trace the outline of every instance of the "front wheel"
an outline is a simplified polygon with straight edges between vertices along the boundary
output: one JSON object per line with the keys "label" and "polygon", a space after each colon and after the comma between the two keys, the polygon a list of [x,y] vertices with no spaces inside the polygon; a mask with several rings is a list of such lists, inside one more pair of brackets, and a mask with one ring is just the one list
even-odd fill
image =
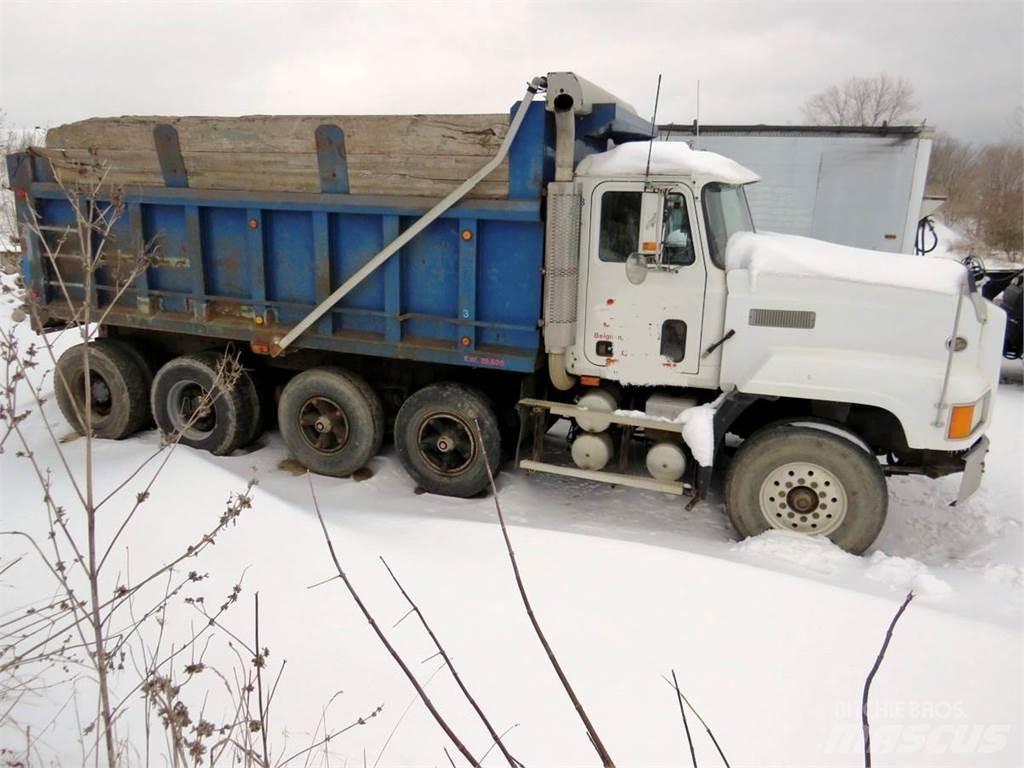
{"label": "front wheel", "polygon": [[864,552],[878,536],[885,521],[888,499],[885,477],[876,458],[845,438],[813,428],[786,426],[766,428],[745,441],[735,456],[727,474],[725,491],[727,511],[734,528],[743,537],[755,536],[769,529],[777,529],[827,537],[844,550],[856,554]]}

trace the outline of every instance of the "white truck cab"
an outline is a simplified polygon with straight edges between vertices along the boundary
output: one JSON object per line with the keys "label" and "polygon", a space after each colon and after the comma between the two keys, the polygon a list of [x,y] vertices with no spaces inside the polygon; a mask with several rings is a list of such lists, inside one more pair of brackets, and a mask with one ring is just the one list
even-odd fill
{"label": "white truck cab", "polygon": [[[880,532],[887,508],[886,475],[918,473],[933,476],[965,472],[957,501],[963,501],[979,486],[998,377],[1006,313],[980,297],[966,268],[949,261],[851,248],[800,237],[756,232],[743,187],[759,181],[756,173],[727,158],[677,142],[635,140],[574,161],[572,120],[560,117],[588,108],[587,82],[564,73],[548,76],[548,109],[556,113],[556,180],[549,184],[544,327],[551,383],[564,394],[552,400],[524,399],[520,405],[535,418],[533,453],[519,464],[526,469],[678,493],[706,494],[714,470],[728,463],[725,492],[727,510],[741,536],[776,528],[826,536],[850,551],[863,552]],[[571,464],[543,460],[540,418],[568,417]],[[625,471],[642,444],[649,477]],[[726,431],[743,440],[730,462],[723,445]],[[694,460],[698,466],[687,484],[685,468]]]}

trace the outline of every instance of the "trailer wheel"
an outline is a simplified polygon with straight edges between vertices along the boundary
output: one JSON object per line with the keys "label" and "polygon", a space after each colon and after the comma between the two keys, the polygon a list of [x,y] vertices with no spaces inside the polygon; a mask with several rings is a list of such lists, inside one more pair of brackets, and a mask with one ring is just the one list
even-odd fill
{"label": "trailer wheel", "polygon": [[228,455],[242,445],[251,430],[255,416],[245,383],[246,378],[243,373],[232,381],[217,381],[222,355],[214,350],[175,358],[164,365],[154,378],[151,396],[153,415],[158,427],[165,435],[178,437],[180,444],[209,451],[215,455]]}
{"label": "trailer wheel", "polygon": [[394,429],[396,449],[406,471],[423,489],[431,493],[465,498],[477,495],[490,484],[484,459],[485,450],[493,475],[499,473],[501,452],[500,425],[493,407],[486,396],[477,390],[455,383],[442,383],[424,387],[407,399],[398,412]]}
{"label": "trailer wheel", "polygon": [[888,499],[885,477],[876,458],[845,438],[811,427],[775,426],[764,429],[744,441],[733,460],[727,475],[725,493],[727,510],[732,524],[742,537],[755,536],[771,528],[827,537],[844,550],[856,554],[864,552],[876,539],[885,521]]}
{"label": "trailer wheel", "polygon": [[[140,354],[129,345],[114,339],[102,338],[89,343],[90,390],[88,401],[93,436],[109,439],[120,439],[128,436],[145,427],[150,418],[148,392],[152,375]],[[54,386],[57,403],[62,413],[74,430],[80,434],[85,434],[86,405],[84,344],[79,344],[65,351],[58,360]]]}
{"label": "trailer wheel", "polygon": [[316,473],[339,477],[348,476],[365,465],[380,449],[383,438],[383,411],[380,398],[361,377],[339,368],[324,367],[307,370],[294,377],[283,389],[278,406],[279,429],[292,455],[304,466]]}

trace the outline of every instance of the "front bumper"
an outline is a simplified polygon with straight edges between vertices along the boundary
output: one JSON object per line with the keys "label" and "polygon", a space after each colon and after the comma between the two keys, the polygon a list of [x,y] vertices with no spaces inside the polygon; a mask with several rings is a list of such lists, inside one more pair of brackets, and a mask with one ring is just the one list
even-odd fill
{"label": "front bumper", "polygon": [[963,455],[963,475],[955,504],[961,504],[971,497],[976,490],[980,487],[982,476],[984,472],[984,463],[990,444],[987,436],[983,436]]}

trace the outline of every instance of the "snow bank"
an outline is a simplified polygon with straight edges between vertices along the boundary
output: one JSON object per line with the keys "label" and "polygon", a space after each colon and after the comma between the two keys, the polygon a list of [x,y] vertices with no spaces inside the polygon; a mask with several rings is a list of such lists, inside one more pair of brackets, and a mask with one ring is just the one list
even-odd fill
{"label": "snow bank", "polygon": [[956,295],[964,290],[966,269],[960,264],[939,259],[927,259],[915,256],[860,249],[799,236],[774,233],[738,232],[730,238],[726,253],[726,269],[748,269],[754,282],[760,273],[831,278],[866,284],[890,286]]}
{"label": "snow bank", "polygon": [[933,575],[924,564],[912,558],[890,556],[881,551],[876,551],[869,558],[869,566],[865,572],[867,578],[887,584],[894,590],[905,591],[914,591],[916,595],[937,597],[952,593],[952,588],[948,583]]}
{"label": "snow bank", "polygon": [[622,144],[606,152],[588,156],[581,161],[576,172],[580,175],[606,176],[643,175],[646,171],[650,149],[650,174],[655,175],[672,175],[703,176],[731,184],[744,184],[758,181],[760,177],[752,171],[728,158],[713,152],[691,149],[686,143],[679,141],[639,141]]}
{"label": "snow bank", "polygon": [[869,580],[883,584],[892,592],[902,593],[913,591],[919,597],[940,598],[954,592],[950,584],[934,575],[926,565],[913,558],[886,555],[883,551],[876,551],[866,559],[846,552],[824,537],[812,536],[784,530],[769,530],[758,536],[747,539],[735,545],[734,551],[745,554],[755,554],[761,558],[771,558],[797,566],[802,570],[824,576],[854,578],[861,575]]}

